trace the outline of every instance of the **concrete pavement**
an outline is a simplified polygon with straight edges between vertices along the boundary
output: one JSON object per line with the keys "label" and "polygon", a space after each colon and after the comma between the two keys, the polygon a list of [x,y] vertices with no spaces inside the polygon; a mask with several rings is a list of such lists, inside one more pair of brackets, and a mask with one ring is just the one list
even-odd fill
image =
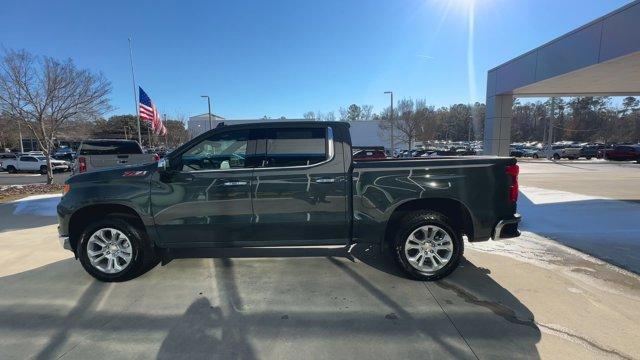
{"label": "concrete pavement", "polygon": [[[177,358],[414,358],[418,359],[469,358],[640,358],[640,346],[635,339],[640,330],[640,278],[530,232],[515,240],[468,245],[462,266],[447,279],[429,284],[404,279],[394,264],[375,249],[358,246],[349,253],[335,248],[212,250],[186,251],[164,267],[158,266],[135,280],[117,284],[98,283],[88,276],[70,253],[58,248],[54,216],[46,215],[53,199],[42,198],[17,211],[18,204],[0,204],[0,290],[0,351],[5,359],[39,358],[87,359],[100,354],[116,359]],[[34,227],[21,217],[38,208],[39,213],[30,215]]]}
{"label": "concrete pavement", "polygon": [[540,188],[556,190],[620,200],[640,201],[640,164],[633,162],[619,162],[596,159],[590,160],[562,160],[558,161],[518,159],[518,163],[520,167],[520,174],[519,178],[521,185]]}

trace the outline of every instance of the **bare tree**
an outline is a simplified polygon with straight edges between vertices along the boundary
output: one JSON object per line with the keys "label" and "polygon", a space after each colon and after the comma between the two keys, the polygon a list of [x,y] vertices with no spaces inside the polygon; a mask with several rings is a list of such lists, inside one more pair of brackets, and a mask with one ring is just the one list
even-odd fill
{"label": "bare tree", "polygon": [[334,112],[333,111],[329,111],[324,117],[324,121],[336,121],[336,117]]}
{"label": "bare tree", "polygon": [[[414,101],[409,98],[398,101],[394,114],[394,127],[395,131],[394,138],[398,139],[402,142],[407,144],[410,150],[411,150],[421,128],[421,124],[426,121],[425,111],[426,103],[424,100],[418,100],[414,105]],[[382,134],[390,133],[391,124],[389,108],[386,108],[379,116],[380,121],[379,128]]]}
{"label": "bare tree", "polygon": [[373,111],[373,107],[372,105],[368,105],[364,104],[360,106],[361,110],[360,116],[360,120],[364,121],[368,121],[372,119]]}
{"label": "bare tree", "polygon": [[95,74],[85,69],[78,69],[71,59],[62,62],[49,57],[39,57],[24,51],[14,51],[10,50],[5,52],[0,64],[0,104],[12,117],[28,128],[47,158],[47,183],[51,184],[53,179],[50,161],[50,155],[54,146],[53,142],[61,126],[70,119],[93,119],[107,112],[110,108],[108,96],[111,90],[111,83],[100,74]]}

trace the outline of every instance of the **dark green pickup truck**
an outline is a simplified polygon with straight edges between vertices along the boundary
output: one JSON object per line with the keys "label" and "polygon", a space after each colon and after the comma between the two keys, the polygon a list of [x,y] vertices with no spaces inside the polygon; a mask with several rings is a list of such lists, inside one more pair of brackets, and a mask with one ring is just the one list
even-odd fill
{"label": "dark green pickup truck", "polygon": [[447,157],[427,159],[389,159],[353,162],[348,122],[275,122],[220,127],[195,138],[174,151],[158,163],[99,171],[75,175],[66,182],[64,195],[58,207],[60,241],[65,248],[71,250],[90,274],[102,281],[121,281],[137,276],[171,249],[189,247],[253,247],[276,246],[349,245],[355,243],[378,243],[389,249],[409,276],[423,280],[432,280],[446,276],[456,268],[463,254],[463,234],[470,242],[519,236],[519,216],[516,212],[518,167],[514,158],[488,157]]}

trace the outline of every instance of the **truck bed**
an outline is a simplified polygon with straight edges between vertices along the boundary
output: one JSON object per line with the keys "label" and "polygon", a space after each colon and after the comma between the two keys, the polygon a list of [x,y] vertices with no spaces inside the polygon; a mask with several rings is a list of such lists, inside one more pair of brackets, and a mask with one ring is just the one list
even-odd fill
{"label": "truck bed", "polygon": [[467,235],[470,241],[481,241],[490,238],[498,220],[510,217],[516,212],[515,203],[510,201],[507,190],[511,184],[506,172],[507,166],[516,164],[516,159],[508,157],[480,156],[450,157],[419,159],[393,159],[353,162],[353,187],[354,238],[379,238],[384,235],[384,225],[393,211],[404,204],[413,201],[451,203],[455,202],[463,204],[460,208],[461,217],[468,216],[473,227],[473,233]]}

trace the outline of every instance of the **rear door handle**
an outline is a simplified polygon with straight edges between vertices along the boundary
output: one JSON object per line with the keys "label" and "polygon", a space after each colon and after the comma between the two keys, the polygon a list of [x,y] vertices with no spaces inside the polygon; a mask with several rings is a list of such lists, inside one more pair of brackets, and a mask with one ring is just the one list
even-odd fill
{"label": "rear door handle", "polygon": [[317,183],[333,183],[335,182],[335,178],[319,178],[314,181]]}
{"label": "rear door handle", "polygon": [[227,181],[223,183],[223,186],[243,186],[248,184],[248,182],[244,181]]}

